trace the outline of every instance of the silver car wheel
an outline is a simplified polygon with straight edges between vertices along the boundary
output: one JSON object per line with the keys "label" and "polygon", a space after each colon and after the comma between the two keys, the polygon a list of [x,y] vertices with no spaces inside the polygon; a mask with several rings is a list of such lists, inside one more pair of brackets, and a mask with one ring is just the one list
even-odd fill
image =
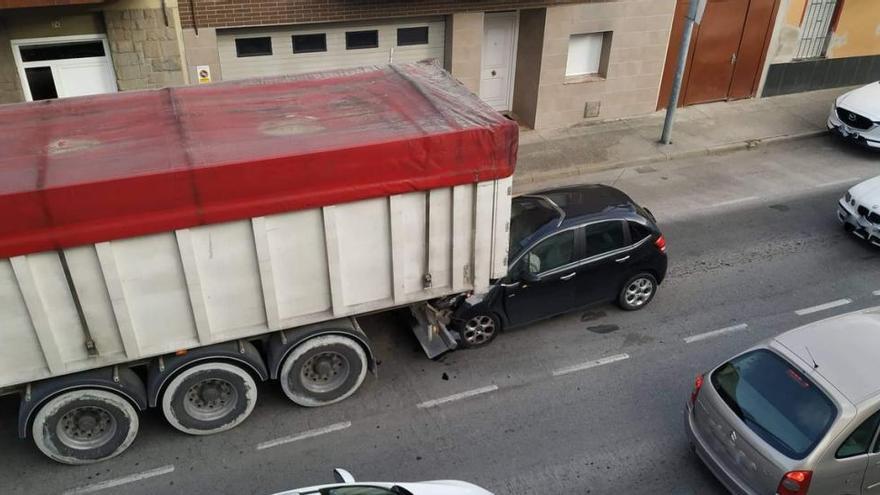
{"label": "silver car wheel", "polygon": [[494,321],[489,315],[478,315],[468,320],[465,325],[462,334],[463,339],[471,346],[478,346],[492,339],[497,329]]}
{"label": "silver car wheel", "polygon": [[627,304],[635,308],[645,305],[651,298],[655,290],[655,286],[653,281],[645,277],[640,277],[631,281],[631,283],[626,287],[624,298]]}

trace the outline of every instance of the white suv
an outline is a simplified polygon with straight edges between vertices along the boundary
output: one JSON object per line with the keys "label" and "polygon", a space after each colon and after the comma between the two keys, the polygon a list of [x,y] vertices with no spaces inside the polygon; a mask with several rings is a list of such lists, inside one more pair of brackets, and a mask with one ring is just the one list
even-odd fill
{"label": "white suv", "polygon": [[839,201],[838,208],[838,219],[843,223],[845,228],[855,235],[880,247],[880,175],[856,185],[849,189]]}
{"label": "white suv", "polygon": [[880,149],[880,80],[849,92],[837,98],[836,103],[832,106],[826,128],[842,137],[853,141],[870,148]]}

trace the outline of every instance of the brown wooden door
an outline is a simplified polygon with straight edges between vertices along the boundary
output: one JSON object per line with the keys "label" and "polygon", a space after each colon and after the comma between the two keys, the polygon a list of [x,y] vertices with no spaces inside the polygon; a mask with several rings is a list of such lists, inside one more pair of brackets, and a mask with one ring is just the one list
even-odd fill
{"label": "brown wooden door", "polygon": [[777,0],[751,0],[737,56],[733,77],[728,95],[728,99],[739,99],[751,97],[756,90],[762,70],[762,66],[772,27],[772,23],[775,18],[775,12]]}
{"label": "brown wooden door", "polygon": [[[680,106],[732,99],[746,98],[755,96],[766,53],[768,43],[780,0],[708,0],[705,14],[701,23],[695,29],[690,48],[684,76],[680,101]],[[666,107],[671,90],[683,28],[689,0],[678,0],[676,8],[657,108],[662,109]]]}
{"label": "brown wooden door", "polygon": [[733,77],[737,54],[749,8],[749,0],[715,0],[709,2],[696,39],[694,52],[690,62],[691,67],[689,84],[683,98],[685,106],[727,99]]}

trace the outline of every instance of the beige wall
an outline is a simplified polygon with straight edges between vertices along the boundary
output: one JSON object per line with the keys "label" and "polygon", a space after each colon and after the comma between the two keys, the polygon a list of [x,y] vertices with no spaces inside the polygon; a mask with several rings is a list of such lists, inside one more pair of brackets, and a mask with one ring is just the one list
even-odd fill
{"label": "beige wall", "polygon": [[483,30],[483,12],[478,12],[452,14],[447,17],[447,37],[446,58],[447,68],[452,75],[471,91],[478,94],[480,86]]}
{"label": "beige wall", "polygon": [[[568,5],[547,8],[535,128],[548,128],[568,126],[594,119],[609,119],[650,113],[655,110],[675,4],[674,0],[626,0],[614,2]],[[567,79],[565,75],[569,38],[573,34],[613,32],[606,79]],[[584,116],[588,104],[595,110],[598,103],[598,115],[589,119]]]}
{"label": "beige wall", "polygon": [[0,104],[18,102],[23,100],[23,96],[20,89],[20,82],[18,73],[16,69],[11,48],[9,32],[6,26],[6,22],[0,17]]}
{"label": "beige wall", "polygon": [[190,83],[198,83],[198,78],[196,72],[196,67],[202,65],[208,65],[210,68],[212,82],[222,81],[222,75],[219,57],[216,29],[212,28],[199,28],[196,36],[194,29],[188,28],[182,30],[183,44],[185,48],[185,57],[187,64],[187,71]]}

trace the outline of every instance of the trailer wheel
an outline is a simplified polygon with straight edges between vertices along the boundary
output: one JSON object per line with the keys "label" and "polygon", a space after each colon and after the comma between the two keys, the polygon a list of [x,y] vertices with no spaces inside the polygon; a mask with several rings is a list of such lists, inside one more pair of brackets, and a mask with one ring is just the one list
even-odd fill
{"label": "trailer wheel", "polygon": [[327,405],[341,401],[353,394],[363,383],[368,367],[367,357],[361,345],[353,339],[339,335],[326,335],[310,339],[299,345],[284,359],[279,376],[283,390],[289,399],[299,405],[307,407],[315,407]]}
{"label": "trailer wheel", "polygon": [[171,380],[163,392],[161,403],[163,415],[172,426],[182,432],[194,435],[205,435],[217,433],[233,428],[245,420],[251,413],[256,403],[257,397],[256,383],[248,372],[236,365],[220,362],[211,362],[193,366],[182,371]]}
{"label": "trailer wheel", "polygon": [[32,424],[32,437],[37,448],[47,456],[60,463],[78,465],[94,463],[114,457],[126,450],[133,442],[138,432],[139,420],[136,409],[124,398],[114,393],[96,389],[80,389],[61,393],[50,400],[39,409]]}

